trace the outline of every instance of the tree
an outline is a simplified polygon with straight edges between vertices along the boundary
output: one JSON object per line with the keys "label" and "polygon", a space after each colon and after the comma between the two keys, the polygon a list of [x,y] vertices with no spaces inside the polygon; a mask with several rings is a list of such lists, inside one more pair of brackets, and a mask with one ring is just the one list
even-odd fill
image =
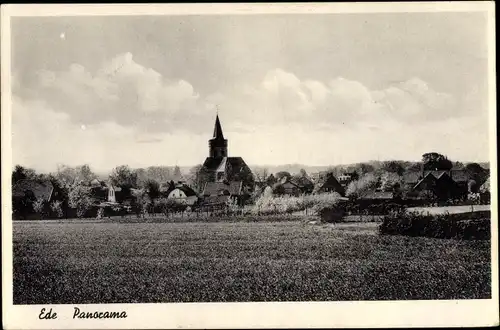
{"label": "tree", "polygon": [[137,188],[137,174],[133,171],[126,165],[121,165],[113,169],[109,177],[112,185],[117,186],[122,188],[123,195],[127,197],[131,196],[131,189]]}
{"label": "tree", "polygon": [[453,167],[453,163],[445,156],[441,154],[435,152],[431,152],[422,155],[422,160],[424,168],[424,170],[449,170]]}
{"label": "tree", "polygon": [[188,178],[187,181],[189,185],[195,189],[195,190],[200,191],[204,188],[205,183],[209,181],[210,175],[210,173],[200,164],[193,167],[189,170]]}
{"label": "tree", "polygon": [[91,188],[86,186],[80,185],[79,184],[71,187],[69,194],[69,206],[76,209],[77,215],[80,218],[85,216],[87,212],[91,209],[93,202],[91,195]]}
{"label": "tree", "polygon": [[33,208],[34,212],[38,214],[43,218],[44,214],[44,210],[45,202],[42,198],[37,198],[33,203]]}
{"label": "tree", "polygon": [[97,175],[94,173],[92,171],[89,165],[88,164],[84,164],[86,165],[78,166],[76,169],[80,179],[87,183],[93,180],[93,179],[97,179]]}
{"label": "tree", "polygon": [[273,174],[271,174],[267,177],[266,182],[268,186],[273,186],[277,181],[277,180]]}
{"label": "tree", "polygon": [[132,206],[138,216],[142,214],[144,216],[147,212],[147,210],[151,203],[151,200],[145,190],[146,189],[131,189],[131,194],[133,198],[132,201]]}
{"label": "tree", "polygon": [[402,180],[401,176],[396,173],[392,172],[386,172],[382,174],[381,179],[381,187],[380,187],[382,191],[398,191],[402,184]]}
{"label": "tree", "polygon": [[380,180],[375,176],[371,172],[360,177],[360,179],[355,181],[350,182],[348,186],[346,191],[346,195],[350,197],[358,197],[367,191],[376,187]]}
{"label": "tree", "polygon": [[254,170],[255,176],[257,181],[261,182],[265,182],[267,179],[269,175],[269,172],[267,168],[264,168],[260,170]]}
{"label": "tree", "polygon": [[21,180],[26,179],[35,179],[36,177],[36,172],[32,169],[26,168],[20,165],[16,165],[12,173],[12,184],[14,184]]}
{"label": "tree", "polygon": [[237,181],[242,181],[244,187],[251,188],[251,190],[253,190],[255,182],[253,174],[250,169],[246,166],[242,166],[244,167],[241,167],[240,171],[236,173],[232,176],[232,180]]}
{"label": "tree", "polygon": [[395,161],[387,161],[382,164],[382,170],[383,170],[390,173],[395,173],[400,176],[401,175],[404,173],[404,169],[402,165],[399,162]]}
{"label": "tree", "polygon": [[160,196],[160,187],[159,183],[153,180],[149,179],[145,184],[145,189],[151,201],[154,203],[156,199]]}
{"label": "tree", "polygon": [[174,181],[177,182],[180,180],[181,180],[182,176],[179,166],[176,165],[174,169],[173,178]]}
{"label": "tree", "polygon": [[58,218],[61,218],[63,215],[62,205],[61,201],[58,200],[54,200],[50,205],[51,210],[54,215]]}
{"label": "tree", "polygon": [[285,176],[288,180],[289,179],[292,177],[290,173],[286,171],[281,171],[277,173],[276,174],[275,176],[277,181],[281,181]]}

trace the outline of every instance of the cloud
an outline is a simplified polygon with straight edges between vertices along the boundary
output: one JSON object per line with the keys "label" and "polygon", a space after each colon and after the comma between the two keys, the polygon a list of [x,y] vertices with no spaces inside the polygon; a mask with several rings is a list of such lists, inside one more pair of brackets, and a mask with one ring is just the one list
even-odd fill
{"label": "cloud", "polygon": [[327,81],[300,78],[293,73],[280,69],[269,70],[257,83],[238,84],[209,95],[199,95],[192,84],[184,80],[171,80],[154,70],[135,62],[131,53],[125,53],[114,57],[92,72],[78,64],[72,64],[67,70],[58,72],[47,70],[38,71],[35,83],[25,88],[15,87],[25,99],[42,100],[56,112],[67,114],[73,123],[89,126],[108,121],[144,132],[170,132],[183,131],[201,135],[207,130],[207,123],[212,121],[216,104],[220,109],[226,127],[240,131],[252,131],[252,126],[275,125],[285,125],[294,123],[320,130],[328,130],[341,126],[371,125],[374,130],[380,122],[398,123],[403,122],[420,123],[460,116],[466,112],[456,106],[457,102],[453,96],[433,90],[427,83],[416,77],[406,81],[388,84],[383,90],[372,90],[360,82],[342,77],[333,77]]}
{"label": "cloud", "polygon": [[194,116],[200,117],[204,114],[199,111],[198,96],[191,84],[183,80],[173,81],[167,79],[153,69],[144,67],[133,60],[132,54],[126,53],[117,56],[94,72],[89,71],[79,64],[72,64],[66,71],[58,72],[47,70],[38,71],[35,84],[26,89],[22,95],[30,99],[43,100],[57,112],[68,114],[72,122],[80,124],[91,125],[106,121],[112,121],[126,127],[133,127],[147,131],[170,131],[176,129],[181,129],[190,123],[182,119]]}
{"label": "cloud", "polygon": [[258,164],[300,163],[322,165],[354,162],[379,158],[419,159],[421,154],[430,150],[439,150],[453,159],[487,159],[488,144],[486,111],[481,111],[484,103],[483,96],[477,88],[459,97],[435,90],[426,82],[418,78],[389,84],[381,89],[375,90],[358,81],[332,75],[331,79],[324,81],[301,77],[281,69],[270,70],[257,81],[231,85],[209,95],[200,95],[189,81],[169,79],[153,69],[135,62],[131,54],[127,53],[115,57],[95,71],[74,63],[64,71],[40,70],[33,85],[23,86],[14,79],[13,116],[13,162],[53,171],[58,162],[73,165],[89,163],[96,168],[106,170],[120,164],[128,164],[133,167],[178,164],[192,165],[202,162],[207,153],[207,142],[213,129],[214,109],[218,105],[225,134],[230,141],[228,154],[245,157],[247,163]]}
{"label": "cloud", "polygon": [[279,69],[275,69],[268,72],[258,84],[235,87],[227,91],[222,91],[207,97],[207,103],[219,104],[224,114],[225,121],[237,125],[257,125],[295,123],[327,130],[345,125],[354,126],[370,125],[375,128],[380,122],[397,124],[402,122],[423,123],[464,115],[464,111],[456,106],[456,99],[448,94],[435,91],[425,82],[417,77],[396,84],[392,84],[381,90],[371,90],[360,82],[341,77],[337,77],[325,82],[311,79],[301,79],[292,73]]}
{"label": "cloud", "polygon": [[24,100],[14,95],[12,99],[12,151],[13,163],[32,167],[45,172],[56,170],[57,164],[65,164],[73,166],[89,163],[94,170],[107,171],[117,165],[127,164],[133,167],[140,167],[153,165],[194,164],[201,162],[206,154],[206,138],[182,132],[168,133],[142,133],[131,127],[125,127],[112,121],[107,121],[87,126],[83,126],[74,122],[70,114],[62,113],[51,108],[49,104],[43,101]]}

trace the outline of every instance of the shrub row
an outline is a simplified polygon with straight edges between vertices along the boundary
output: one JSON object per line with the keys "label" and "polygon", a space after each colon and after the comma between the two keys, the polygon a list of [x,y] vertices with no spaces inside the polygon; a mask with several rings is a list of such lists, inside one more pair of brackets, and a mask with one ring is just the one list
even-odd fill
{"label": "shrub row", "polygon": [[414,236],[420,236],[436,238],[480,239],[490,239],[490,223],[491,215],[489,211],[463,213],[459,214],[450,214],[448,213],[435,215],[413,212],[402,211],[400,212],[395,212],[383,217],[383,221],[379,228],[380,234]]}

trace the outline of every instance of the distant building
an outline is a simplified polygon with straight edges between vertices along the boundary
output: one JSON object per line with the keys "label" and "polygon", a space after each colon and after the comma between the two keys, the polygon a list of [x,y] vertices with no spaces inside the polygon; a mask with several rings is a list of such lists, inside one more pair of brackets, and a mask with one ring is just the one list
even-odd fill
{"label": "distant building", "polygon": [[44,180],[40,181],[29,179],[24,179],[17,182],[13,185],[12,191],[12,195],[13,199],[31,198],[39,200],[43,200],[45,202],[50,202],[57,196],[59,192],[55,190],[53,184],[48,180]]}
{"label": "distant building", "polygon": [[356,172],[347,172],[337,177],[338,181],[344,188],[348,186],[350,182],[351,182],[358,179],[359,177],[358,173]]}
{"label": "distant building", "polygon": [[309,194],[313,192],[314,188],[314,184],[311,179],[310,179],[306,176],[302,176],[298,177],[293,177],[289,180],[293,183],[299,188],[301,193],[305,194]]}
{"label": "distant building", "polygon": [[343,196],[345,195],[345,190],[344,188],[338,181],[331,172],[327,172],[329,173],[322,174],[315,185],[314,192],[317,193],[327,193],[336,192]]}
{"label": "distant building", "polygon": [[302,192],[301,188],[295,181],[290,178],[286,176],[281,179],[281,181],[273,185],[272,190],[273,188],[273,194],[283,196],[283,195],[290,196],[299,196]]}
{"label": "distant building", "polygon": [[167,198],[172,199],[184,201],[186,205],[190,206],[194,205],[197,201],[198,197],[196,193],[193,189],[186,185],[181,183],[180,183],[174,187],[169,193]]}
{"label": "distant building", "polygon": [[243,183],[240,181],[234,181],[230,182],[224,181],[226,182],[207,182],[205,186],[202,194],[203,198],[203,205],[206,206],[225,205],[229,203],[235,203],[239,205],[242,205],[247,197],[243,188]]}

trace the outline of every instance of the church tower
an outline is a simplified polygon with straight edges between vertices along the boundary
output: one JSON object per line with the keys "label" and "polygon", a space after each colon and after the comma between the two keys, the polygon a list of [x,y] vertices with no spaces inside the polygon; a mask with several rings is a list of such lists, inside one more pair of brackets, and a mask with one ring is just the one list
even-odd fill
{"label": "church tower", "polygon": [[224,138],[219,118],[217,113],[214,130],[213,138],[209,140],[209,157],[214,158],[220,158],[227,157],[228,153],[227,146],[227,140]]}

